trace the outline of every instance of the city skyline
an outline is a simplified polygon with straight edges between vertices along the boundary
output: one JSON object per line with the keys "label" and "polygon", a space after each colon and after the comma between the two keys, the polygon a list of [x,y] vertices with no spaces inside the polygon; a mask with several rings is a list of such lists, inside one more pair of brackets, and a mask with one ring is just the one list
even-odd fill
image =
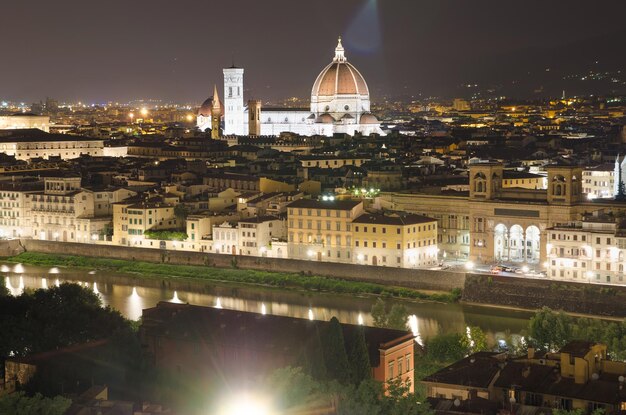
{"label": "city skyline", "polygon": [[[531,2],[523,9],[487,1],[471,4],[454,1],[426,4],[404,1],[391,4],[373,0],[345,1],[339,4],[323,1],[307,9],[279,0],[259,4],[236,2],[198,5],[187,1],[175,6],[162,2],[127,4],[115,1],[105,5],[85,5],[71,0],[60,4],[10,4],[0,20],[0,35],[14,40],[5,45],[6,64],[0,70],[2,99],[29,102],[52,96],[64,101],[106,102],[139,99],[159,99],[165,102],[201,102],[221,80],[221,69],[233,63],[246,69],[247,97],[273,101],[290,96],[307,97],[315,76],[331,56],[337,36],[343,35],[347,58],[361,69],[379,100],[384,97],[471,96],[489,91],[522,98],[555,94],[561,88],[577,93],[622,93],[625,85],[620,71],[625,58],[617,52],[626,40],[618,21],[626,5],[607,1],[605,9],[587,9],[582,1],[568,2],[565,9],[562,4]],[[581,82],[582,75],[596,73],[607,81]]]}

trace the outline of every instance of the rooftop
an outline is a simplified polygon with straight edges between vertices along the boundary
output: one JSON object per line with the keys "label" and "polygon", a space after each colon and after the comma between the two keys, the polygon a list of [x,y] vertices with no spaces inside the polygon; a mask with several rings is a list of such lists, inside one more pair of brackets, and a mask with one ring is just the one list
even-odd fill
{"label": "rooftop", "polygon": [[360,224],[373,224],[396,225],[400,226],[436,222],[436,219],[416,214],[402,213],[365,213],[354,220],[353,223]]}
{"label": "rooftop", "polygon": [[350,210],[362,203],[361,201],[349,200],[328,200],[324,201],[322,200],[304,199],[300,199],[295,201],[288,205],[289,208],[300,208],[319,209],[342,210]]}

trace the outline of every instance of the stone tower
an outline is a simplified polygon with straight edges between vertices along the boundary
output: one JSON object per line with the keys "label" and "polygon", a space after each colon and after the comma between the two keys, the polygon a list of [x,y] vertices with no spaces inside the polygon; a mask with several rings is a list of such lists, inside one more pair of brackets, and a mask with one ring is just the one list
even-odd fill
{"label": "stone tower", "polygon": [[220,137],[221,118],[222,112],[221,104],[219,98],[218,92],[216,86],[214,86],[213,99],[213,103],[211,111],[211,139],[219,139]]}
{"label": "stone tower", "polygon": [[469,168],[470,190],[470,199],[478,199],[489,200],[498,198],[502,189],[503,173],[503,165],[500,163],[478,163],[470,164]]}
{"label": "stone tower", "polygon": [[546,168],[548,175],[548,185],[547,200],[549,204],[565,204],[570,205],[580,203],[583,195],[582,190],[582,168],[577,166],[571,166],[553,165]]}
{"label": "stone tower", "polygon": [[244,112],[243,89],[243,79],[244,69],[233,66],[232,67],[223,69],[224,79],[224,135],[244,135]]}
{"label": "stone tower", "polygon": [[250,136],[257,136],[261,135],[261,119],[260,121],[261,113],[261,108],[262,104],[260,100],[248,100],[248,120],[249,132],[248,132]]}

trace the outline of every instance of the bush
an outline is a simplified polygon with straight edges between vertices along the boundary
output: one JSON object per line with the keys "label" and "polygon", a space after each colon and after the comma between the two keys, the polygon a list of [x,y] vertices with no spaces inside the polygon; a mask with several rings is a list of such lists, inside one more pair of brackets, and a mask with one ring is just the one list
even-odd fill
{"label": "bush", "polygon": [[144,236],[149,239],[162,240],[167,240],[182,241],[187,240],[188,236],[186,232],[177,230],[160,230],[150,231],[151,230],[144,232]]}

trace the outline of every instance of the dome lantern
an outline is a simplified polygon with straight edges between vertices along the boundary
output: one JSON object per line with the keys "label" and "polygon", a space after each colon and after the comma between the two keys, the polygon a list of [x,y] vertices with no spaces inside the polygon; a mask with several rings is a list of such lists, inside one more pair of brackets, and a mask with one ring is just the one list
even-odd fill
{"label": "dome lantern", "polygon": [[335,50],[335,56],[333,60],[333,62],[344,62],[348,59],[346,59],[343,46],[342,47],[341,37],[339,37],[337,46]]}

